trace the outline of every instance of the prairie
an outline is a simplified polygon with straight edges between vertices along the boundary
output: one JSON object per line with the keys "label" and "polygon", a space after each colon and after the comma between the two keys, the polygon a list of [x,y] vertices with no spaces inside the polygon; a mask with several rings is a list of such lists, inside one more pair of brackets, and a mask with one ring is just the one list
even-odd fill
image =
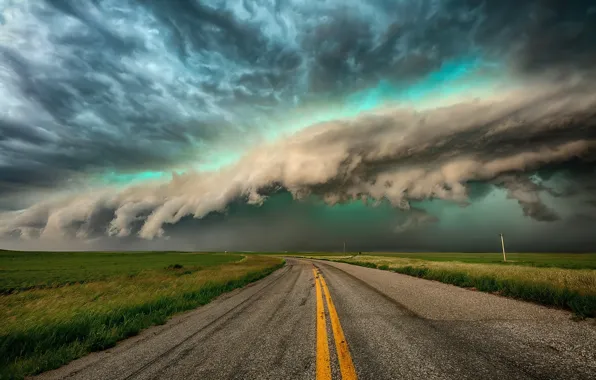
{"label": "prairie", "polygon": [[575,253],[507,253],[507,262],[503,262],[503,258],[501,253],[377,253],[375,255],[395,257],[399,258],[430,261],[474,263],[508,265],[515,265],[541,267],[550,267],[574,269],[596,269],[596,254],[586,253],[581,254]]}
{"label": "prairie", "polygon": [[162,324],[172,315],[207,303],[219,295],[264,277],[283,265],[283,260],[269,256],[225,254],[149,253],[29,253],[5,252],[0,255],[0,265],[2,276],[0,303],[0,378],[18,378],[58,367],[89,352],[105,349],[151,325]]}

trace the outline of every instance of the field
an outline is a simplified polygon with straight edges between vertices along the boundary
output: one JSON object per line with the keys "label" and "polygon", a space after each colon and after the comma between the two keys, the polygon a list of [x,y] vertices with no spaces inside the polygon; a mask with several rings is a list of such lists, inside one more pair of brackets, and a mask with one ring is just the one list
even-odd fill
{"label": "field", "polygon": [[500,254],[417,253],[375,253],[355,255],[316,255],[311,257],[337,261],[386,270],[488,292],[570,310],[580,317],[596,317],[596,254],[507,254],[508,261],[504,263]]}
{"label": "field", "polygon": [[540,253],[513,253],[507,254],[507,262],[503,262],[503,258],[501,253],[379,253],[374,255],[387,256],[408,259],[414,259],[430,261],[447,262],[453,261],[467,263],[499,264],[502,265],[518,265],[540,267],[551,267],[573,269],[596,269],[596,254],[562,254]]}
{"label": "field", "polygon": [[241,260],[244,256],[240,255],[209,254],[204,255],[177,253],[159,253],[151,252],[129,253],[107,252],[98,253],[76,252],[61,253],[43,252],[20,252],[0,251],[0,293],[5,294],[34,288],[53,287],[72,284],[102,281],[118,276],[134,277],[144,271],[153,270],[162,270],[169,266],[182,265],[185,272],[193,272],[207,267]]}
{"label": "field", "polygon": [[50,253],[0,252],[0,375],[0,379],[17,378],[55,368],[89,352],[111,347],[119,340],[136,334],[145,327],[163,323],[172,315],[207,303],[218,295],[261,278],[283,265],[283,260],[269,256],[229,254],[149,253]]}
{"label": "field", "polygon": [[[574,253],[570,254],[548,253],[507,253],[507,262],[503,262],[503,257],[501,253],[450,253],[446,252],[424,253],[406,253],[384,252],[369,252],[361,254],[365,256],[388,257],[417,260],[445,262],[480,263],[485,264],[516,265],[540,267],[551,267],[573,269],[596,269],[596,254],[591,253],[583,254]],[[357,253],[330,253],[316,252],[318,253],[286,254],[292,256],[299,256],[317,258],[334,258],[336,259],[358,257]]]}

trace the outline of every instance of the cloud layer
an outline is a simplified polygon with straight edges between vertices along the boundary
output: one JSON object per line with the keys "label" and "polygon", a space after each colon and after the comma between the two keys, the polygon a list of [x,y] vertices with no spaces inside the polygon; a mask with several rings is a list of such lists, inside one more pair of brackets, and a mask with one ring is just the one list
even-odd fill
{"label": "cloud layer", "polygon": [[60,238],[91,238],[103,235],[125,237],[136,234],[145,239],[163,238],[165,225],[178,223],[186,217],[201,219],[215,212],[223,213],[231,203],[240,200],[257,207],[281,189],[289,191],[297,201],[314,195],[329,205],[361,200],[373,203],[387,201],[394,207],[407,211],[408,219],[394,228],[400,233],[412,226],[435,221],[433,217],[411,206],[411,202],[435,199],[466,205],[470,201],[467,184],[474,182],[490,182],[507,190],[509,197],[517,200],[525,215],[539,221],[555,221],[560,217],[541,201],[539,193],[546,190],[558,195],[555,190],[531,181],[528,175],[545,166],[565,163],[574,159],[589,161],[595,159],[596,135],[596,95],[586,83],[557,88],[533,88],[509,94],[500,99],[474,101],[426,111],[392,108],[347,120],[340,120],[315,125],[283,140],[257,147],[234,165],[215,172],[175,174],[171,181],[143,184],[120,190],[109,188],[36,205],[25,211],[5,215],[0,232],[27,237]]}
{"label": "cloud layer", "polygon": [[[520,213],[510,216],[524,223],[525,247],[540,232],[555,225],[571,237],[574,226],[593,223],[593,170],[595,122],[596,7],[588,1],[549,2],[389,1],[211,1],[134,1],[0,0],[0,210],[0,234],[14,241],[44,239],[99,241],[119,247],[167,238],[173,247],[186,241],[193,247],[253,246],[263,248],[325,247],[340,238],[323,228],[316,210],[364,201],[370,208],[377,204],[378,226],[366,228],[353,213],[354,222],[341,228],[363,246],[408,247],[420,247],[414,231],[430,231],[436,236],[448,236],[453,226],[447,223],[455,214],[449,203],[469,212],[459,228],[464,229],[492,196],[502,196],[502,204],[518,203]],[[266,204],[289,193],[296,201],[279,203],[287,212],[269,216]],[[574,237],[585,249],[595,242],[579,231]],[[264,245],[255,237],[273,233],[281,237]],[[386,207],[392,216],[384,219]]]}

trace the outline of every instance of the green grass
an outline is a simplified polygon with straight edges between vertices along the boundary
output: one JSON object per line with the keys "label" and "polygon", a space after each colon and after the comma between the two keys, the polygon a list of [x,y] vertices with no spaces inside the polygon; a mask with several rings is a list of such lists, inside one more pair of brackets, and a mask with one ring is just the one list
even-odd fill
{"label": "green grass", "polygon": [[596,269],[596,254],[592,253],[574,253],[570,254],[548,253],[511,253],[507,254],[507,262],[503,262],[503,258],[501,253],[369,253],[370,255],[406,258],[421,260],[445,262],[454,261],[468,263],[479,263],[509,265],[519,265],[539,267],[552,267],[574,269]]}
{"label": "green grass", "polygon": [[[596,317],[596,270],[590,268],[589,260],[578,259],[574,264],[562,261],[567,255],[545,254],[546,259],[532,253],[533,264],[537,262],[545,265],[526,265],[526,262],[513,262],[503,265],[485,261],[480,257],[478,263],[466,254],[463,259],[459,254],[435,254],[431,255],[405,254],[387,254],[373,256],[361,255],[350,258],[327,257],[328,260],[391,271],[412,276],[492,293],[570,310],[580,317]],[[587,269],[568,269],[575,268],[589,268]]]}
{"label": "green grass", "polygon": [[185,272],[192,272],[203,268],[241,260],[245,256],[236,254],[201,254],[179,253],[149,252],[129,253],[109,252],[23,252],[0,251],[0,295],[33,288],[52,287],[72,284],[106,280],[113,277],[125,275],[131,277],[138,276],[142,271],[164,270],[177,265],[183,267]]}
{"label": "green grass", "polygon": [[520,266],[564,268],[569,269],[596,269],[596,253],[507,253],[507,262],[503,262],[503,258],[502,253],[450,253],[436,252],[422,253],[368,252],[364,252],[358,255],[358,252],[348,252],[344,253],[336,252],[331,253],[319,252],[308,253],[270,253],[274,255],[337,259],[352,258],[356,259],[359,256],[369,256],[418,260],[441,262],[453,262],[487,264],[497,264],[507,266]]}
{"label": "green grass", "polygon": [[[42,275],[40,279],[26,277],[40,273],[29,268],[37,268],[38,262],[34,258],[46,260],[46,254],[41,253],[17,261],[24,272],[12,278],[34,285],[31,289],[0,295],[0,379],[18,378],[58,367],[89,352],[104,349],[115,345],[117,341],[136,334],[143,329],[156,324],[162,324],[172,315],[207,303],[220,294],[245,285],[264,277],[283,265],[283,261],[278,258],[253,255],[177,254],[153,253],[123,254],[87,253],[88,260],[83,259],[85,254],[53,253],[57,259],[53,266],[48,262],[47,271],[52,273]],[[87,267],[89,276],[84,277],[72,270],[79,264]],[[38,287],[39,283],[45,286],[54,278],[59,279],[57,287]],[[117,270],[110,264],[115,261],[123,263],[124,268]],[[99,260],[96,256],[109,255],[110,261]],[[75,258],[76,265],[68,262],[65,257]],[[77,279],[76,283],[68,283],[73,276]],[[104,263],[93,267],[90,263]],[[130,270],[134,271],[135,275],[130,277]]]}

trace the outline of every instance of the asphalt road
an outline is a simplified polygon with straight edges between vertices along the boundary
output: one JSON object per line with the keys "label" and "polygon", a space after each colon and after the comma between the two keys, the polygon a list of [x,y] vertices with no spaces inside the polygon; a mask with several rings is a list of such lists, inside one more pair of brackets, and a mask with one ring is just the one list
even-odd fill
{"label": "asphalt road", "polygon": [[270,276],[245,288],[225,295],[205,306],[175,318],[165,325],[149,329],[107,351],[92,354],[57,370],[40,375],[41,379],[368,379],[596,379],[596,325],[593,321],[573,322],[570,313],[443,284],[378,270],[337,263],[287,259],[287,265]]}

